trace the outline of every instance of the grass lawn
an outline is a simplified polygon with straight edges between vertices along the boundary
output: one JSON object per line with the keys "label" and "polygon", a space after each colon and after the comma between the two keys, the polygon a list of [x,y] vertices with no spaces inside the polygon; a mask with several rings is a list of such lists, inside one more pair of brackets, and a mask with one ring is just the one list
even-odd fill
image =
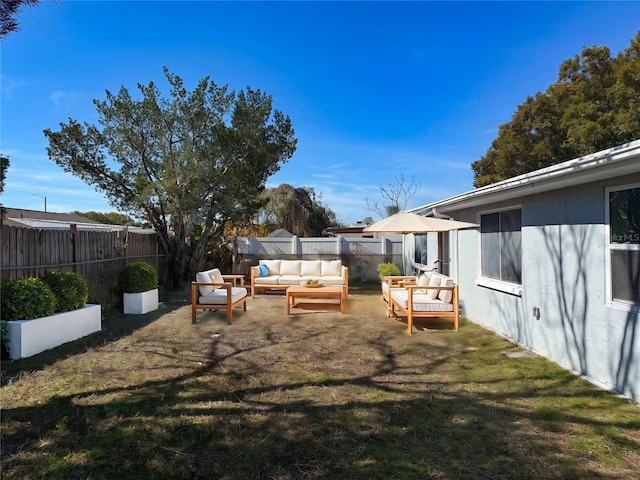
{"label": "grass lawn", "polygon": [[159,311],[136,317],[109,312],[100,333],[31,358],[2,364],[2,479],[584,479],[640,479],[640,406],[597,388],[544,359],[535,356],[511,358],[504,354],[521,349],[464,319],[459,333],[438,325],[408,337],[405,323],[387,317],[378,289],[352,291],[345,314],[298,308],[287,318],[283,294],[262,295],[249,300],[247,312],[235,311],[233,325],[227,326],[225,312],[198,312],[199,324],[191,325],[186,293],[165,303]]}

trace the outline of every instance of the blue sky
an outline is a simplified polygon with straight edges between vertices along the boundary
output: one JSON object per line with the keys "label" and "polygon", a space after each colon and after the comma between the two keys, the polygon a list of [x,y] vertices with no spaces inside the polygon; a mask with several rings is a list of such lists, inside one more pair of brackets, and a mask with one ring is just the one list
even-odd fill
{"label": "blue sky", "polygon": [[267,183],[271,187],[285,183],[313,188],[346,225],[370,216],[380,218],[366,209],[366,200],[382,202],[378,189],[403,173],[422,187],[408,207],[415,207],[473,189],[471,163],[485,154],[501,123],[508,122],[518,105],[556,80],[560,62],[579,54],[584,46],[606,45],[614,55],[627,47],[640,28],[640,8],[637,2],[266,2],[77,1],[63,0],[23,9],[18,18],[22,30],[5,38],[0,47],[0,149],[11,161],[1,202],[8,207],[41,210],[46,196],[48,211],[114,211],[105,198],[92,187],[69,175],[48,158],[43,128],[56,129],[70,118],[93,123],[96,119],[93,99],[105,99],[105,89],[115,93],[123,85],[134,95],[138,83],[153,81],[165,90],[163,66],[183,78],[189,90],[205,76],[236,91],[251,85],[272,95],[275,107],[291,117],[298,141],[297,153]]}

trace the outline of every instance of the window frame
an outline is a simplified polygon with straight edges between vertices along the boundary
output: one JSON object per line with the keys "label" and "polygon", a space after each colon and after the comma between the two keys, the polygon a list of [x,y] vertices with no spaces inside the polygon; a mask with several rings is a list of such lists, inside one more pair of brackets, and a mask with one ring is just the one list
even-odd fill
{"label": "window frame", "polygon": [[604,245],[605,250],[604,254],[605,260],[605,297],[607,305],[625,310],[640,309],[640,304],[630,301],[613,298],[613,280],[611,268],[612,268],[611,261],[612,252],[616,250],[621,251],[640,251],[640,244],[611,243],[611,232],[610,193],[615,192],[640,188],[640,182],[635,182],[630,184],[611,186],[605,188],[604,204],[605,216],[605,225],[604,232],[605,236]]}
{"label": "window frame", "polygon": [[[484,210],[477,213],[477,222],[479,225],[478,259],[476,281],[476,285],[518,296],[522,296],[522,278],[523,276],[522,259],[523,230],[522,225],[522,204],[516,204],[489,210]],[[483,259],[482,248],[482,216],[511,211],[520,210],[520,250],[521,254],[520,271],[520,283],[511,282],[505,280],[488,277],[483,275],[482,266]]]}

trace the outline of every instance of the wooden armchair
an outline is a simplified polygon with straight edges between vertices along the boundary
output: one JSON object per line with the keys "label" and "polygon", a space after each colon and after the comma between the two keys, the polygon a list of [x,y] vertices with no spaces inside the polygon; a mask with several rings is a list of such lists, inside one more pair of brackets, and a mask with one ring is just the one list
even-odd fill
{"label": "wooden armchair", "polygon": [[[204,272],[198,272],[196,275],[196,281],[191,283],[192,324],[197,322],[196,316],[197,310],[215,310],[222,309],[226,310],[228,325],[232,324],[233,309],[242,305],[245,312],[247,308],[247,290],[244,286],[244,278],[237,275],[222,275],[218,269],[214,269]],[[236,286],[236,280],[240,279],[240,287]]]}

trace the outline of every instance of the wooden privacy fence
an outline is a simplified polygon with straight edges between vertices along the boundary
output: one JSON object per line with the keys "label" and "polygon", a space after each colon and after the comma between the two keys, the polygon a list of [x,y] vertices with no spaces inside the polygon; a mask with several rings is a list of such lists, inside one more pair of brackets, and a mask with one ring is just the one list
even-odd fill
{"label": "wooden privacy fence", "polygon": [[402,266],[403,246],[401,239],[378,238],[324,237],[301,238],[294,236],[290,238],[247,237],[238,238],[238,252],[241,257],[256,259],[314,258],[318,259],[329,258],[340,258],[349,269],[350,280],[356,282],[365,282],[378,280],[377,265],[384,262],[392,262]]}
{"label": "wooden privacy fence", "polygon": [[9,280],[42,276],[48,271],[70,271],[80,274],[89,284],[89,303],[98,303],[106,307],[121,301],[116,288],[118,274],[126,264],[137,261],[144,261],[156,267],[160,282],[167,278],[167,267],[165,257],[158,254],[158,242],[156,233],[136,233],[124,227],[120,230],[106,231],[78,230],[74,224],[68,229],[39,229],[3,225],[1,230],[0,247],[0,278],[3,282]]}

